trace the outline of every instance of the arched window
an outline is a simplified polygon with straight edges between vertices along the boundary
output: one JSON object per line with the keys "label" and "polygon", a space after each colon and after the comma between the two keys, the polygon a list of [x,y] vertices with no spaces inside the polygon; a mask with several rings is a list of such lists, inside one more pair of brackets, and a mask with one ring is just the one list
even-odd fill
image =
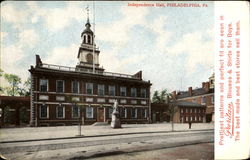
{"label": "arched window", "polygon": [[86,35],[84,35],[83,40],[84,43],[86,43]]}
{"label": "arched window", "polygon": [[92,36],[88,35],[88,44],[92,43],[91,42],[91,37]]}

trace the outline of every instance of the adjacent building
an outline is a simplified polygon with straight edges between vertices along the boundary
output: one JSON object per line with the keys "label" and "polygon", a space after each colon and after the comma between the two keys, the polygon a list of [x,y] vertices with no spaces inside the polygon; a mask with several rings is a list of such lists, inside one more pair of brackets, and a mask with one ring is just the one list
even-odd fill
{"label": "adjacent building", "polygon": [[[100,66],[99,61],[100,50],[96,46],[94,42],[94,34],[91,29],[91,25],[88,18],[84,31],[81,34],[82,41],[77,54],[78,64],[74,67],[69,67],[43,63],[39,55],[36,55],[36,65],[31,67],[29,71],[31,75],[32,84],[31,89],[30,122],[31,126],[52,126],[85,124],[92,124],[96,122],[106,122],[111,120],[112,108],[114,101],[118,100],[120,115],[122,123],[148,123],[150,118],[150,90],[151,82],[142,80],[142,71],[140,71],[135,74],[131,75],[107,72]],[[65,62],[67,59],[65,56]]]}
{"label": "adjacent building", "polygon": [[22,126],[26,126],[29,124],[30,118],[30,97],[25,97],[7,96],[0,96],[0,127],[5,127]]}
{"label": "adjacent building", "polygon": [[[194,89],[191,87],[188,88],[188,91],[183,91],[179,92],[176,94],[176,92],[173,92],[176,96],[178,101],[183,102],[187,102],[196,104],[204,106],[206,106],[205,115],[203,118],[203,121],[206,122],[214,122],[214,74],[210,77],[208,82],[203,82],[201,88],[198,88]],[[188,112],[192,112],[189,110],[185,110],[184,108],[183,113]],[[194,107],[192,110],[193,113],[194,109]],[[191,117],[188,118],[191,119]],[[192,120],[194,119],[193,117]]]}

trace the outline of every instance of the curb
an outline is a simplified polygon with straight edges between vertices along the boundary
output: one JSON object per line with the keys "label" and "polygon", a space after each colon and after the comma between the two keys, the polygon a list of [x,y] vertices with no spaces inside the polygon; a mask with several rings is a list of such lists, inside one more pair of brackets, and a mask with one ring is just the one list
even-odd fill
{"label": "curb", "polygon": [[159,133],[172,133],[185,132],[202,131],[214,131],[214,129],[205,129],[203,130],[188,130],[172,131],[160,131],[156,132],[158,131],[152,132],[141,132],[125,133],[109,134],[97,135],[83,136],[85,135],[81,136],[67,137],[50,138],[38,139],[19,140],[9,141],[4,141],[0,142],[0,144],[8,143],[12,143],[27,142],[40,141],[57,140],[70,139],[85,138],[96,137],[113,136],[125,135],[142,134]]}

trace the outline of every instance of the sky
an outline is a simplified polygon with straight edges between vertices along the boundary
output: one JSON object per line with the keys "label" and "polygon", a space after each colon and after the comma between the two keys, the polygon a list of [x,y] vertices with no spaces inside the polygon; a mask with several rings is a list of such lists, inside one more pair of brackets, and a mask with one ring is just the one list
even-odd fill
{"label": "sky", "polygon": [[[95,1],[94,3],[95,9],[95,33],[96,37],[95,41],[101,52],[99,58],[100,66],[104,67],[105,71],[128,74],[132,75],[141,70],[142,70],[144,80],[149,80],[152,84],[151,91],[166,89],[170,92],[174,90],[186,90],[190,85],[194,88],[201,87],[201,83],[205,81],[212,75],[214,63],[213,56],[214,38],[213,34],[214,22],[214,13],[213,2],[196,2],[200,4],[207,4],[207,7],[136,7],[128,6],[128,3],[145,3],[156,4],[156,1],[132,2]],[[20,76],[24,82],[29,75],[28,71],[31,65],[35,65],[35,55],[38,54],[44,63],[54,64],[75,67],[77,63],[77,55],[81,40],[80,33],[84,30],[87,17],[86,7],[89,6],[90,12],[90,21],[93,29],[93,2],[69,1],[5,1],[1,3],[1,69],[6,73],[11,73]],[[171,2],[172,3],[196,3],[194,2]],[[5,84],[2,78],[1,85]],[[170,2],[158,2],[166,4]]]}

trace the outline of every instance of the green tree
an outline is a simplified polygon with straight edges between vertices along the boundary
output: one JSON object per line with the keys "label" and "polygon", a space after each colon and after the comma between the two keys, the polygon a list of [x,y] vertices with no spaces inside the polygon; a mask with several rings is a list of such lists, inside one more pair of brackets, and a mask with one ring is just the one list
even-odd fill
{"label": "green tree", "polygon": [[5,80],[6,79],[10,86],[6,87],[5,90],[7,94],[7,95],[12,96],[20,95],[19,93],[21,92],[19,91],[20,89],[19,85],[21,84],[21,78],[18,76],[14,74],[9,74],[5,73],[4,76]]}
{"label": "green tree", "polygon": [[166,102],[168,98],[168,94],[167,89],[163,89],[161,92],[157,91],[155,91],[152,98],[152,102],[155,103],[165,103]]}
{"label": "green tree", "polygon": [[178,101],[176,101],[176,97],[172,96],[174,95],[170,93],[168,93],[167,89],[163,89],[163,90],[159,92],[160,91],[155,91],[153,95],[152,100],[153,103],[157,103],[166,104],[167,108],[166,110],[168,115],[170,116],[171,125],[172,129],[173,132],[174,130],[174,123],[173,121],[175,113],[179,110],[178,109],[176,102]]}
{"label": "green tree", "polygon": [[21,90],[20,95],[29,96],[30,96],[30,91],[31,93],[30,89],[31,91],[31,77],[28,77],[26,81],[25,81],[23,85],[24,87],[25,88],[21,88],[20,90],[20,92]]}
{"label": "green tree", "polygon": [[[3,93],[4,90],[2,86],[2,84],[1,82],[0,84],[0,93]],[[0,69],[0,83],[1,81],[1,77],[3,76],[3,70]]]}

